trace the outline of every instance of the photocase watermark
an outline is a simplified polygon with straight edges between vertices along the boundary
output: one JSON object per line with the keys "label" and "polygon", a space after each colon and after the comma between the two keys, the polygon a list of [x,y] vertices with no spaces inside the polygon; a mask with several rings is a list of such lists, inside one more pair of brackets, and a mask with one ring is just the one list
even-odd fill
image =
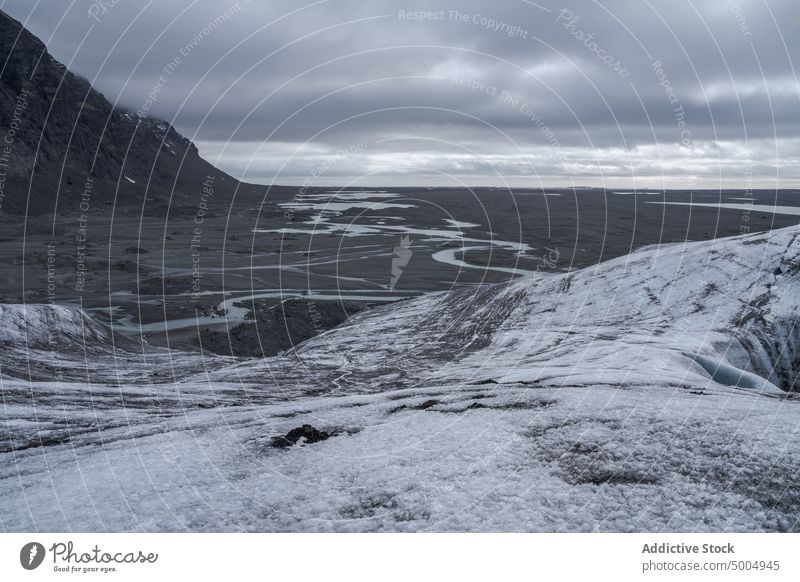
{"label": "photocase watermark", "polygon": [[76,238],[76,278],[75,291],[78,293],[83,293],[85,289],[86,279],[89,269],[87,250],[88,232],[88,213],[91,208],[91,201],[94,187],[94,183],[91,177],[87,177],[79,206],[81,213],[79,217]]}
{"label": "photocase watermark", "polygon": [[56,292],[56,264],[57,260],[56,247],[55,242],[49,242],[46,246],[47,251],[45,263],[46,269],[46,303],[50,308],[45,311],[45,320],[48,336],[48,342],[49,348],[47,353],[50,360],[50,372],[54,381],[59,382],[63,380],[64,376],[64,371],[61,365],[61,345],[57,340],[60,321],[57,319],[54,307],[58,304]]}
{"label": "photocase watermark", "polygon": [[[76,573],[110,573],[119,571],[119,565],[125,564],[130,565],[138,564],[143,565],[157,563],[160,554],[141,550],[131,551],[106,551],[96,544],[88,549],[77,549],[72,541],[55,543],[47,550],[52,557],[52,568],[53,572]],[[37,559],[41,551],[41,560],[45,558],[45,548],[40,544],[36,545]],[[22,549],[24,550],[32,544],[28,544]],[[25,557],[21,555],[21,560]]]}
{"label": "photocase watermark", "polygon": [[536,266],[534,270],[538,272],[544,269],[552,270],[556,269],[560,256],[560,251],[557,247],[552,249],[546,245],[545,248],[546,252],[536,259],[538,264]]}
{"label": "photocase watermark", "polygon": [[322,315],[315,301],[309,299],[307,305],[307,312],[312,325],[317,333],[320,333],[322,330]]}
{"label": "photocase watermark", "polygon": [[733,0],[726,0],[725,3],[728,6],[729,10],[734,17],[737,24],[740,30],[744,36],[752,36],[752,32],[740,5]]}
{"label": "photocase watermark", "polygon": [[404,269],[410,261],[413,255],[411,248],[411,242],[410,235],[401,235],[399,243],[393,249],[393,257],[391,265],[391,275],[390,279],[389,290],[393,291],[403,273]]}
{"label": "photocase watermark", "polygon": [[[183,62],[202,42],[244,8],[237,2],[207,24],[194,35],[190,41],[183,45],[168,63],[164,66],[141,107],[136,111],[138,118],[144,118],[148,116],[151,109],[158,100],[160,92],[164,89],[170,79],[179,68]],[[249,0],[243,3],[249,4]]]}
{"label": "photocase watermark", "polygon": [[692,139],[691,132],[688,128],[686,122],[686,113],[675,91],[672,86],[668,77],[664,71],[660,60],[656,60],[651,65],[659,81],[659,86],[663,87],[668,101],[671,105],[675,105],[673,112],[675,121],[680,133],[680,144],[687,147],[692,147]]}
{"label": "photocase watermark", "polygon": [[46,552],[44,546],[37,542],[30,542],[23,546],[20,552],[20,565],[26,570],[34,570],[40,566],[45,558]]}
{"label": "photocase watermark", "polygon": [[529,38],[529,31],[517,25],[504,21],[496,20],[477,13],[471,14],[452,10],[448,12],[448,16],[451,21],[463,23],[469,23],[480,27],[495,33],[502,33],[509,37],[514,37],[526,40]]}
{"label": "photocase watermark", "polygon": [[[651,67],[655,74],[659,82],[658,84],[664,89],[668,103],[673,106],[672,113],[680,137],[679,144],[693,152],[693,141],[691,132],[687,124],[686,116],[686,112],[679,98],[677,93],[672,86],[669,78],[663,67],[661,61],[657,59],[651,63]],[[697,177],[690,166],[684,166],[683,174],[689,188],[693,187],[697,179]]]}
{"label": "photocase watermark", "polygon": [[191,261],[192,265],[191,270],[191,296],[193,300],[198,299],[201,292],[201,251],[200,244],[202,240],[202,228],[208,209],[208,203],[214,194],[214,188],[215,176],[208,175],[202,185],[200,200],[194,219],[194,227],[190,241]]}
{"label": "photocase watermark", "polygon": [[513,108],[539,129],[541,134],[556,151],[556,156],[561,164],[566,163],[567,157],[557,137],[551,128],[547,125],[542,117],[526,102],[510,93],[509,91],[479,80],[458,75],[454,75],[451,80],[454,84],[467,89],[485,94],[496,99],[502,104]]}
{"label": "photocase watermark", "polygon": [[96,0],[91,3],[87,11],[88,17],[93,19],[99,23],[103,17],[109,13],[114,7],[121,3],[121,0]]}
{"label": "photocase watermark", "polygon": [[[744,202],[746,204],[751,204],[754,202],[753,195],[753,175],[752,160],[748,158],[743,169],[743,173],[745,181]],[[749,233],[751,229],[749,224],[751,217],[751,212],[750,208],[743,210],[740,222],[740,234],[745,234]]]}
{"label": "photocase watermark", "polygon": [[47,302],[52,305],[56,303],[56,250],[55,243],[49,242],[46,246],[46,263],[47,281],[46,292]]}
{"label": "photocase watermark", "polygon": [[28,105],[28,100],[30,92],[27,88],[22,88],[15,101],[12,118],[1,145],[0,146],[0,210],[2,210],[3,204],[6,197],[5,186],[12,155],[14,143],[17,133],[22,125],[23,115]]}
{"label": "photocase watermark", "polygon": [[671,105],[675,105],[679,103],[678,97],[670,82],[670,81],[663,69],[662,64],[660,60],[655,60],[651,65],[659,81],[659,85],[664,89],[668,100]]}
{"label": "photocase watermark", "polygon": [[474,91],[486,94],[493,97],[500,97],[501,91],[497,86],[489,84],[479,80],[458,75],[454,75],[451,79],[453,83],[461,87],[469,89],[470,91]]}
{"label": "photocase watermark", "polygon": [[447,19],[445,15],[447,11],[442,10],[434,11],[408,10],[398,10],[398,20],[405,21],[423,22],[424,21],[443,21]]}
{"label": "photocase watermark", "polygon": [[403,21],[421,22],[430,21],[441,21],[475,25],[494,33],[501,33],[509,37],[527,40],[530,35],[529,31],[520,26],[506,21],[498,20],[485,16],[479,13],[467,13],[454,10],[423,11],[419,10],[398,10],[398,20]]}
{"label": "photocase watermark", "polygon": [[323,332],[327,329],[323,324],[323,315],[320,310],[318,303],[315,300],[305,297],[306,305],[306,310],[310,321],[317,335]]}
{"label": "photocase watermark", "polygon": [[286,207],[283,214],[284,218],[288,220],[293,220],[296,209],[300,203],[300,199],[307,194],[309,188],[314,187],[315,183],[337,164],[355,154],[359,154],[367,151],[370,143],[366,141],[355,144],[352,144],[337,151],[334,155],[327,158],[321,163],[314,167],[298,189],[293,198]]}
{"label": "photocase watermark", "polygon": [[563,8],[557,13],[556,22],[560,22],[565,29],[574,37],[581,42],[603,63],[622,77],[627,77],[630,73],[628,69],[624,67],[619,59],[611,55],[604,49],[600,47],[595,39],[595,33],[591,32],[587,33],[580,29],[576,26],[580,19],[580,15],[575,14],[571,9]]}

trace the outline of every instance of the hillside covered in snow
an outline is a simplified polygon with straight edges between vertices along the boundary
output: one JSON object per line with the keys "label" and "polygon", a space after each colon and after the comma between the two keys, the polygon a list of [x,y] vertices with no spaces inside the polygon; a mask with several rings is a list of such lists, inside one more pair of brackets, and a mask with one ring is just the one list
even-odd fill
{"label": "hillside covered in snow", "polygon": [[0,528],[16,531],[798,531],[800,452],[795,442],[800,422],[799,373],[800,227],[706,242],[655,246],[579,271],[424,296],[370,310],[276,358],[244,359],[152,348],[121,339],[75,307],[5,305],[0,310],[0,385],[4,397],[0,438]]}

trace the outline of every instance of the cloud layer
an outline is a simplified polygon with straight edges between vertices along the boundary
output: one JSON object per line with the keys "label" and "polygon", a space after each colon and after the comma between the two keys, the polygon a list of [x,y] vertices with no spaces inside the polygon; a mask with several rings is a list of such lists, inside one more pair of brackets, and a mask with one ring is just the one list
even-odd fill
{"label": "cloud layer", "polygon": [[306,3],[190,0],[168,2],[7,0],[0,6],[42,38],[58,58],[121,106],[167,119],[195,141],[208,159],[247,181],[303,184],[312,174],[317,184],[428,185],[591,185],[655,187],[797,187],[800,183],[800,87],[791,55],[800,55],[800,12],[796,3],[716,0],[662,2],[574,1],[567,4],[521,0],[443,2],[439,0],[406,2],[331,0]]}

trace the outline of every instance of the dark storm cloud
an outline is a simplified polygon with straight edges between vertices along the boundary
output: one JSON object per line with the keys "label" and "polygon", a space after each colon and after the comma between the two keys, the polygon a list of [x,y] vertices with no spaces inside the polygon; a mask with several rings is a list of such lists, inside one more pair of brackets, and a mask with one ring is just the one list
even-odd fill
{"label": "dark storm cloud", "polygon": [[[199,144],[204,155],[246,179],[296,181],[323,163],[328,181],[371,172],[400,183],[416,171],[423,175],[446,172],[475,181],[499,172],[513,179],[544,175],[546,181],[564,183],[577,179],[624,181],[639,178],[653,184],[680,186],[687,176],[736,184],[752,170],[754,184],[782,179],[787,187],[797,178],[798,84],[791,55],[800,54],[800,12],[795,2],[749,3],[727,0],[527,2],[523,0],[441,2],[362,2],[334,0],[305,3],[189,0],[167,2],[11,0],[1,6],[47,42],[55,56],[92,81],[108,98],[122,106],[166,118]],[[324,164],[335,152],[366,141],[370,147]]]}

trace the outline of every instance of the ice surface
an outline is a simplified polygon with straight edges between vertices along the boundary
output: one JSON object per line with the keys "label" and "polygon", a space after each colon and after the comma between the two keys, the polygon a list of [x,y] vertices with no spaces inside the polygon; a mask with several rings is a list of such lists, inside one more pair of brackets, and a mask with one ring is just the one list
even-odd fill
{"label": "ice surface", "polygon": [[757,375],[738,368],[725,362],[713,359],[697,354],[691,356],[704,370],[710,374],[712,379],[716,382],[728,386],[734,386],[753,390],[761,393],[778,394],[782,394],[782,390],[767,380]]}
{"label": "ice surface", "polygon": [[[3,306],[0,312],[0,386],[3,396],[0,478],[0,528],[11,531],[797,531],[800,502],[798,487],[800,403],[789,390],[797,381],[800,227],[701,243],[654,246],[582,271],[429,295],[359,313],[345,325],[315,337],[282,357],[247,360],[122,345],[76,307]],[[275,449],[272,439],[306,423],[333,435],[322,442]],[[80,351],[49,347],[52,333],[63,339],[83,338]]]}

